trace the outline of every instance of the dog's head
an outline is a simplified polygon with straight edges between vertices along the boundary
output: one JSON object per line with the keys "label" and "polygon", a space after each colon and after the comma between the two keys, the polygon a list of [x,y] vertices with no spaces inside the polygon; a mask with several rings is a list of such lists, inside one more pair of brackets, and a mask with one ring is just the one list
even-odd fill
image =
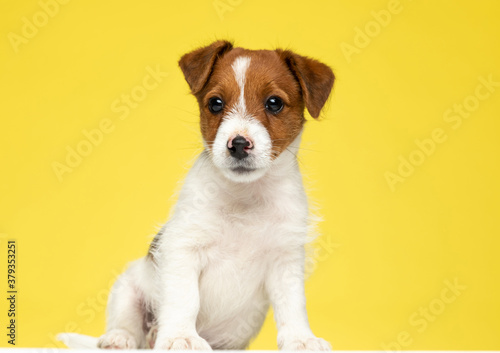
{"label": "dog's head", "polygon": [[180,59],[179,63],[192,92],[199,102],[201,130],[205,146],[214,164],[229,179],[239,182],[248,182],[256,180],[265,174],[275,160],[299,135],[305,122],[304,111],[306,107],[312,117],[317,118],[327,99],[333,86],[334,76],[332,70],[322,63],[287,50],[248,50],[241,48],[234,48],[229,41],[217,41],[208,46],[186,54]]}

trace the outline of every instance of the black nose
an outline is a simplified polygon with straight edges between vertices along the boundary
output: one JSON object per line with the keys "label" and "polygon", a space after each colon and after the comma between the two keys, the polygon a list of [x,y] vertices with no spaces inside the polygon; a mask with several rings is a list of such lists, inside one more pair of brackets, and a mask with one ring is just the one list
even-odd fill
{"label": "black nose", "polygon": [[242,136],[238,135],[234,138],[234,139],[229,141],[227,147],[230,152],[231,156],[241,160],[242,159],[248,156],[247,149],[251,148],[251,142]]}

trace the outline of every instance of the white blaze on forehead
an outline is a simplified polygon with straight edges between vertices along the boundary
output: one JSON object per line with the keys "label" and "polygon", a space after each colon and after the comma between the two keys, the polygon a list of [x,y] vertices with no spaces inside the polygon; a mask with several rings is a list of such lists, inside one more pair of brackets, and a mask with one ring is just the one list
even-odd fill
{"label": "white blaze on forehead", "polygon": [[235,59],[232,65],[233,70],[235,75],[235,78],[240,90],[240,94],[238,100],[234,109],[241,114],[246,114],[246,108],[244,96],[244,89],[246,76],[246,72],[250,64],[250,57],[239,57]]}

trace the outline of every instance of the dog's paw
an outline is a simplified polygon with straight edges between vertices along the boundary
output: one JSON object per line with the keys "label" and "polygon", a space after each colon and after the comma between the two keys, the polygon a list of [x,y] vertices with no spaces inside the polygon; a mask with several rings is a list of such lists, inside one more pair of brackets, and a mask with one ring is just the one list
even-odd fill
{"label": "dog's paw", "polygon": [[302,339],[295,338],[285,342],[280,348],[287,351],[331,351],[331,346],[328,342],[323,339],[319,338],[312,336],[314,337],[300,338]]}
{"label": "dog's paw", "polygon": [[113,329],[101,336],[97,344],[98,348],[107,349],[137,349],[137,343],[135,339],[128,331],[121,329]]}
{"label": "dog's paw", "polygon": [[184,337],[175,337],[163,339],[157,341],[154,347],[155,349],[166,350],[198,350],[211,351],[212,349],[206,340],[198,336],[188,336]]}

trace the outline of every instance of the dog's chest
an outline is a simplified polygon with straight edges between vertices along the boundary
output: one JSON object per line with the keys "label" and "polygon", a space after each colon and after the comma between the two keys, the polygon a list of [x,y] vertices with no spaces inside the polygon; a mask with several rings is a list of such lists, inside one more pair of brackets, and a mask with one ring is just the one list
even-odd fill
{"label": "dog's chest", "polygon": [[307,204],[303,190],[298,186],[287,185],[286,181],[280,184],[272,183],[256,188],[237,192],[230,190],[223,191],[214,199],[203,218],[208,241],[207,255],[213,259],[230,258],[236,263],[240,262],[247,265],[255,261],[264,261],[267,256],[272,256],[274,252],[283,250],[292,245],[297,238],[303,239],[307,232],[308,215]]}
{"label": "dog's chest", "polygon": [[210,217],[212,220],[211,225],[206,227],[207,245],[203,250],[206,265],[217,267],[219,271],[227,266],[228,277],[234,272],[244,273],[251,271],[260,272],[275,252],[280,251],[287,245],[283,240],[292,224],[297,221],[285,216],[270,205],[264,206],[256,202],[229,202],[213,206]]}
{"label": "dog's chest", "polygon": [[260,224],[261,229],[237,216],[226,213],[218,226],[212,230],[218,232],[211,234],[212,242],[203,251],[203,268],[201,272],[199,283],[200,297],[200,321],[204,323],[202,329],[223,333],[231,332],[231,324],[238,324],[238,320],[246,321],[251,316],[264,317],[267,310],[268,301],[265,289],[266,275],[272,263],[272,259],[280,249],[269,239],[273,236],[265,230],[271,230],[272,226]]}
{"label": "dog's chest", "polygon": [[211,206],[205,220],[205,229],[207,242],[201,253],[204,265],[202,279],[221,295],[225,293],[231,293],[240,300],[260,290],[270,267],[282,252],[288,252],[299,244],[304,242],[307,234],[307,207],[301,198],[300,192],[295,193],[286,193],[279,189],[268,195],[268,189],[254,190],[246,197],[232,193],[221,194]]}

